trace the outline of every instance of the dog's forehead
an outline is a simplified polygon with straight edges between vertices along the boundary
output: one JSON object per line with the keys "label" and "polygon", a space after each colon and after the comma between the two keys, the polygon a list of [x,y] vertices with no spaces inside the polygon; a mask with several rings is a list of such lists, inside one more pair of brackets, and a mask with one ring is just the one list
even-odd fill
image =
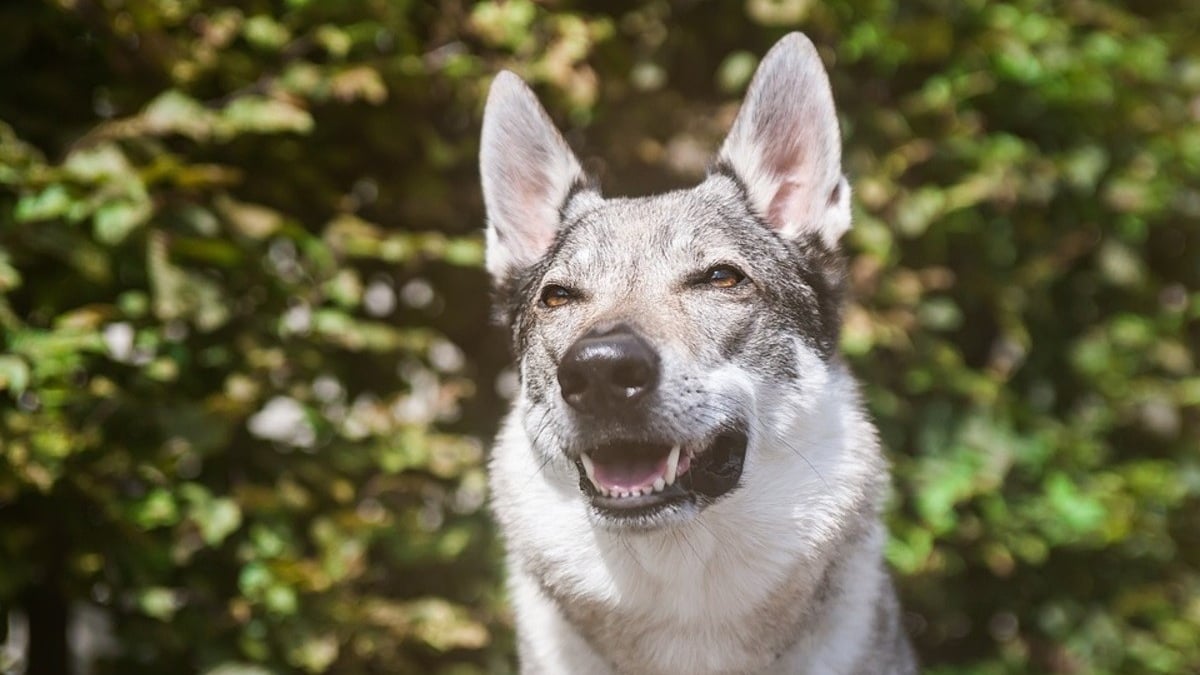
{"label": "dog's forehead", "polygon": [[[728,256],[735,250],[748,223],[752,221],[747,205],[733,186],[710,180],[694,188],[645,197],[604,199],[569,218],[549,269],[570,275],[636,271],[647,274],[707,263]],[[646,269],[651,260],[654,269]]]}

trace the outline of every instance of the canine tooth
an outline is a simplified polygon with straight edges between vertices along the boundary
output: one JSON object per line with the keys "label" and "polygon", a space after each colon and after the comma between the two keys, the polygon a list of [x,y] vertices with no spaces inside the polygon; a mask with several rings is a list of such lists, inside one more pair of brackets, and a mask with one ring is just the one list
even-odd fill
{"label": "canine tooth", "polygon": [[603,494],[605,491],[603,487],[596,481],[594,473],[594,463],[588,454],[584,453],[580,457],[585,470],[585,473],[590,482]]}
{"label": "canine tooth", "polygon": [[653,485],[653,491],[658,492],[662,491],[666,485],[664,478],[660,476],[660,477],[656,479]]}
{"label": "canine tooth", "polygon": [[665,475],[665,483],[669,485],[675,482],[680,450],[680,446],[676,445],[671,450],[667,461],[667,465]]}

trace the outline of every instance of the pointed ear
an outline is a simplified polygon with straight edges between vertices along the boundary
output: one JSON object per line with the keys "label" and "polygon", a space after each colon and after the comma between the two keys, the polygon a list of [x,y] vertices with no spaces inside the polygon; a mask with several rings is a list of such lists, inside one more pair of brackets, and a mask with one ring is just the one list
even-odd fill
{"label": "pointed ear", "polygon": [[549,248],[559,227],[560,211],[574,188],[585,180],[579,163],[532,92],[519,77],[507,70],[497,75],[491,86],[485,109],[482,130],[480,161],[483,195],[487,213],[487,243],[486,266],[496,280],[504,279],[516,270],[536,262]]}
{"label": "pointed ear", "polygon": [[849,188],[842,174],[840,132],[829,80],[814,45],[801,33],[791,33],[779,41],[766,55],[753,77],[746,99],[719,154],[718,164],[733,171],[745,185],[755,211],[785,238],[817,233],[832,249],[850,225]]}

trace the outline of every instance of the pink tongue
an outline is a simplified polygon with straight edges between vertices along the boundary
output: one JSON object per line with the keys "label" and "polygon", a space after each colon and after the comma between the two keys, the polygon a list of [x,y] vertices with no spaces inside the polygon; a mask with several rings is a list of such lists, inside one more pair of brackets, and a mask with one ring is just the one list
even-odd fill
{"label": "pink tongue", "polygon": [[594,461],[594,475],[597,482],[605,488],[627,490],[638,489],[650,486],[661,476],[665,475],[667,456],[648,456],[646,457],[611,457]]}

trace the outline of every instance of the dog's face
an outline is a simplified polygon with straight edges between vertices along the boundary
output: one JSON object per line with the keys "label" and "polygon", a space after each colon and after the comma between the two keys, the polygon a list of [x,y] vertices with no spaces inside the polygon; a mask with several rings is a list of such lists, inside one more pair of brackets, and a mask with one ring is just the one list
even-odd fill
{"label": "dog's face", "polygon": [[764,435],[783,447],[789,405],[820,395],[825,366],[837,346],[843,267],[836,243],[849,224],[849,191],[841,175],[839,132],[827,78],[812,44],[794,33],[769,52],[755,76],[746,101],[708,179],[692,189],[637,199],[606,199],[587,183],[575,158],[523,82],[506,72],[494,82],[485,115],[481,164],[488,215],[488,266],[496,281],[502,317],[512,331],[521,382],[519,410],[534,451],[530,472],[547,462],[569,462],[578,473],[578,491],[597,523],[612,528],[647,529],[685,521],[747,481]]}

